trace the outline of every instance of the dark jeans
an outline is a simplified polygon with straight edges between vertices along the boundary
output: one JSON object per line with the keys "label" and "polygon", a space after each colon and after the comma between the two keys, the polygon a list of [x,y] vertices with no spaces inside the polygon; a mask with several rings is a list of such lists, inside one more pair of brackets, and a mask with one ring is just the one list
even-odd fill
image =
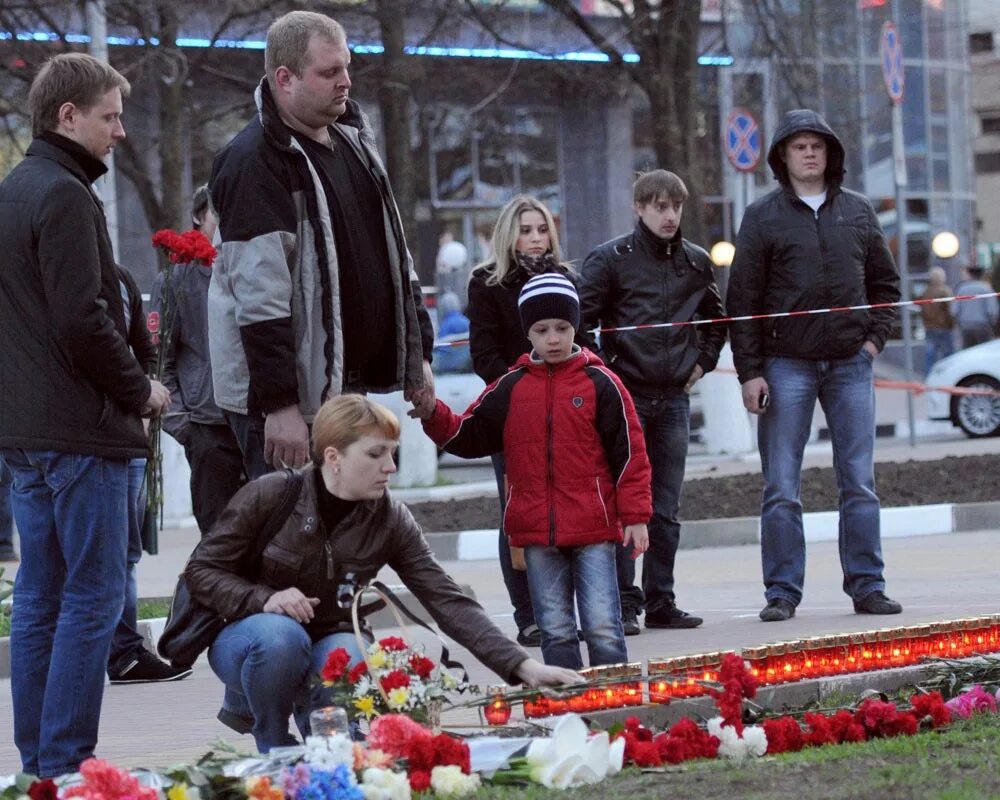
{"label": "dark jeans", "polygon": [[127,537],[127,461],[51,451],[36,451],[8,448],[0,452],[14,476],[12,503],[21,542],[21,562],[16,576],[10,643],[11,691],[13,700],[14,740],[22,758],[22,771],[41,777],[53,777],[77,771],[81,762],[95,754],[106,669],[113,632],[121,614],[125,589]]}
{"label": "dark jeans", "polygon": [[137,610],[138,593],[137,589],[136,566],[142,555],[141,532],[146,509],[145,475],[146,459],[130,459],[128,466],[128,534],[126,583],[122,613],[114,632],[108,663],[109,671],[116,672],[121,670],[144,649],[144,638],[138,633]]}
{"label": "dark jeans", "polygon": [[527,572],[514,569],[511,557],[508,539],[503,529],[502,523],[506,502],[504,478],[505,474],[505,466],[504,455],[500,453],[492,456],[500,503],[501,522],[499,534],[498,552],[502,575],[514,612],[514,620],[519,632],[536,623],[530,593]]}
{"label": "dark jeans", "polygon": [[653,515],[648,525],[650,544],[644,556],[641,591],[635,584],[635,563],[631,555],[631,548],[617,547],[616,566],[622,608],[650,612],[674,603],[674,564],[680,536],[678,513],[690,433],[690,398],[685,392],[655,397],[633,395],[636,411],[643,429],[648,458],[651,463]]}
{"label": "dark jeans", "polygon": [[253,480],[275,469],[264,460],[264,417],[241,414],[224,410],[224,415],[233,433],[242,456],[242,465],[247,481]]}
{"label": "dark jeans", "polygon": [[185,430],[183,446],[191,471],[190,485],[193,509],[202,536],[207,534],[232,497],[245,482],[244,473],[244,457],[234,432],[228,425],[190,423]]}

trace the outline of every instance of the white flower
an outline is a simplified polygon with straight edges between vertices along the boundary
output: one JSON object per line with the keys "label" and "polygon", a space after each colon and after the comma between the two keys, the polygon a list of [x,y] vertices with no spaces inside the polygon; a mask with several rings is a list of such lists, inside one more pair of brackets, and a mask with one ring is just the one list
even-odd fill
{"label": "white flower", "polygon": [[[529,763],[531,779],[547,787],[563,789],[576,785],[600,782],[614,764],[606,732],[588,739],[588,729],[578,715],[566,714],[555,724],[550,739],[534,739],[527,750],[526,759]],[[620,771],[623,750],[616,748],[617,767]]]}
{"label": "white flower", "polygon": [[743,760],[750,756],[760,757],[766,752],[767,746],[766,734],[763,729],[758,726],[745,726],[742,739],[733,726],[722,726],[722,717],[714,717],[707,722],[707,732],[719,738],[720,743],[718,752],[719,756],[737,760]]}
{"label": "white flower", "polygon": [[307,736],[305,742],[305,761],[310,764],[322,769],[331,770],[341,764],[348,766],[353,776],[353,765],[354,759],[353,744],[348,736],[339,733],[331,736]]}
{"label": "white flower", "polygon": [[448,766],[435,766],[431,772],[431,787],[436,795],[443,797],[461,797],[477,791],[480,785],[479,775],[475,773],[468,775],[464,774],[459,766],[452,765]]}
{"label": "white flower", "polygon": [[747,746],[750,755],[756,757],[761,757],[766,753],[768,744],[765,730],[759,726],[746,726],[743,732],[743,739]]}
{"label": "white flower", "polygon": [[373,685],[371,678],[369,676],[365,675],[358,680],[354,687],[353,693],[356,698],[364,697],[372,691]]}
{"label": "white flower", "polygon": [[362,774],[362,781],[359,788],[365,796],[365,800],[411,800],[411,789],[407,774],[371,767],[365,769]]}

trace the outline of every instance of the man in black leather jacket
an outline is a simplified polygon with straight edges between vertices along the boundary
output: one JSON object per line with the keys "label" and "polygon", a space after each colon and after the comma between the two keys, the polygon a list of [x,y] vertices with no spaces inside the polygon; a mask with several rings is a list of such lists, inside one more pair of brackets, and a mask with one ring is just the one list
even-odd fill
{"label": "man in black leather jacket", "polygon": [[[640,633],[637,616],[644,608],[646,628],[694,628],[703,620],[676,607],[673,571],[680,535],[679,504],[690,431],[690,390],[703,375],[715,368],[726,333],[724,323],[695,326],[666,327],[603,333],[599,345],[606,364],[618,375],[633,396],[644,434],[652,471],[653,516],[649,524],[650,546],[644,557],[641,591],[635,584],[635,567],[629,550],[619,547],[617,555],[618,581],[626,636]],[[634,231],[597,247],[583,263],[580,291],[582,329],[630,327],[669,322],[685,323],[697,318],[722,318],[725,314],[707,251],[681,237],[680,222],[688,191],[681,178],[661,168],[642,175],[634,185],[634,210],[639,218]]]}
{"label": "man in black leather jacket", "polygon": [[[759,614],[763,621],[783,621],[793,616],[803,594],[805,551],[799,485],[802,459],[817,398],[823,407],[830,430],[839,486],[840,550],[845,592],[852,597],[856,613],[889,614],[901,612],[901,605],[885,596],[879,525],[880,506],[874,485],[873,456],[875,431],[873,361],[885,344],[895,313],[891,307],[765,319],[733,324],[733,355],[746,409],[759,416],[758,439],[765,483],[761,515],[762,558],[767,605]],[[767,160],[781,186],[748,207],[739,231],[727,300],[732,316],[803,311],[897,302],[900,297],[898,272],[871,203],[863,196],[842,187],[845,148],[818,112],[802,109],[788,112],[771,145]]]}

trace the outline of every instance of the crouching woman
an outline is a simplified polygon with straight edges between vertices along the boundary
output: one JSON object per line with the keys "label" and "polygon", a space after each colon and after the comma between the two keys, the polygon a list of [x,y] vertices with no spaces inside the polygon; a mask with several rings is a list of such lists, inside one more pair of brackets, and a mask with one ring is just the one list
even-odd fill
{"label": "crouching woman", "polygon": [[186,576],[191,595],[229,621],[209,650],[209,665],[226,686],[226,700],[219,718],[238,729],[241,720],[253,733],[259,751],[296,743],[287,723],[293,712],[301,734],[307,735],[312,684],[330,651],[343,646],[357,663],[361,659],[350,617],[350,604],[343,601],[343,586],[367,584],[385,564],[392,568],[445,632],[506,681],[534,686],[575,682],[580,677],[570,670],[542,665],[502,634],[477,602],[465,595],[435,559],[410,511],[386,492],[401,431],[396,417],[380,404],[360,395],[343,395],[322,405],[312,428],[312,463],[303,468],[300,494],[290,514],[259,555],[255,546],[259,533],[281,501],[288,478],[284,473],[270,473],[246,485],[236,494],[187,565]]}

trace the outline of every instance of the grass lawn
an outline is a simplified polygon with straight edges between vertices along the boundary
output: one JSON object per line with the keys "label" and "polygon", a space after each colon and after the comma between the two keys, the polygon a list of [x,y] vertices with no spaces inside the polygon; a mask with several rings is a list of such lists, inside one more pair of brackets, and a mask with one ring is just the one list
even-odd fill
{"label": "grass lawn", "polygon": [[[138,603],[138,619],[143,620],[165,617],[169,609],[171,598],[141,598]],[[4,605],[0,610],[0,637],[10,636],[11,609],[10,605]]]}
{"label": "grass lawn", "polygon": [[968,721],[957,721],[940,733],[930,732],[901,738],[818,748],[738,763],[726,761],[696,761],[650,773],[631,768],[601,784],[562,791],[547,790],[542,787],[486,787],[476,795],[477,800],[534,800],[564,798],[575,800],[608,800],[613,797],[634,800],[737,798],[744,800],[787,798],[853,800],[860,797],[881,800],[975,800],[1000,797],[1000,714],[983,714]]}

